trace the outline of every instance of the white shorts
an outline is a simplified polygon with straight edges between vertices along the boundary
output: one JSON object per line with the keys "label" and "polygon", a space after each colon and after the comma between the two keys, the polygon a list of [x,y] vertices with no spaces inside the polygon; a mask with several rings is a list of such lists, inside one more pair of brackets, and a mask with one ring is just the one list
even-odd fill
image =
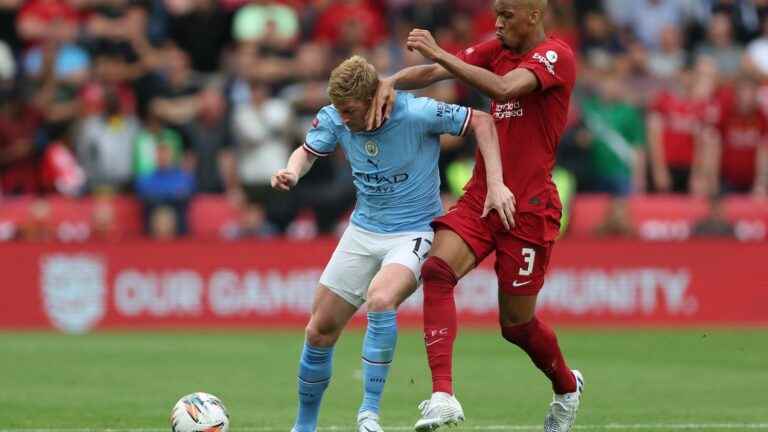
{"label": "white shorts", "polygon": [[369,286],[373,278],[382,266],[393,263],[404,265],[413,272],[416,282],[420,281],[421,265],[426,258],[432,243],[434,235],[433,231],[386,234],[373,233],[349,224],[320,278],[320,283],[355,307],[359,307],[365,303]]}

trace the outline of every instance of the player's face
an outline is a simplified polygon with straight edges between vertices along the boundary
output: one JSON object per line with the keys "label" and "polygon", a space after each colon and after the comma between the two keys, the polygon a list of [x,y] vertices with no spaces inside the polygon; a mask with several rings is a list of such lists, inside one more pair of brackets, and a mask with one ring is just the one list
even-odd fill
{"label": "player's face", "polygon": [[347,127],[352,131],[362,131],[366,129],[366,116],[371,101],[349,100],[336,102],[334,106],[339,113]]}
{"label": "player's face", "polygon": [[497,18],[495,24],[496,36],[507,48],[517,51],[535,29],[535,24],[539,18],[538,15],[540,12],[529,7],[527,2],[523,0],[495,0],[493,8]]}

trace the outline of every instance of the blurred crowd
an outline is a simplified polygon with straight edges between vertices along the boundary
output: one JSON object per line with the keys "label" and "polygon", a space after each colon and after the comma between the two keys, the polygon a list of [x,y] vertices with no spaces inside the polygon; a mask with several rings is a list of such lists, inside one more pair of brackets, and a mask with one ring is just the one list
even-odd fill
{"label": "blurred crowd", "polygon": [[[331,68],[353,53],[365,55],[383,75],[425,61],[417,54],[405,50],[403,41],[412,27],[430,29],[443,47],[452,52],[493,36],[495,20],[489,0],[0,0],[0,194],[6,198],[17,195],[93,196],[102,201],[116,195],[133,194],[142,202],[146,233],[157,236],[181,236],[188,232],[187,209],[194,194],[223,194],[240,213],[240,221],[225,234],[233,238],[280,235],[301,215],[311,213],[317,233],[333,233],[354,204],[352,178],[342,154],[320,160],[292,194],[279,194],[268,187],[271,174],[284,165],[291,151],[301,144],[317,110],[328,103],[326,84]],[[561,143],[554,177],[566,204],[578,192],[602,192],[617,198],[603,226],[606,232],[626,231],[625,197],[646,193],[678,193],[713,198],[713,206],[724,193],[747,193],[764,200],[768,189],[768,0],[549,0],[548,31],[568,42],[579,56],[579,81],[573,97],[570,123]],[[444,137],[441,164],[446,202],[456,198],[471,173],[475,145],[471,139]],[[419,93],[450,102],[485,108],[488,101],[469,87],[448,81]]]}

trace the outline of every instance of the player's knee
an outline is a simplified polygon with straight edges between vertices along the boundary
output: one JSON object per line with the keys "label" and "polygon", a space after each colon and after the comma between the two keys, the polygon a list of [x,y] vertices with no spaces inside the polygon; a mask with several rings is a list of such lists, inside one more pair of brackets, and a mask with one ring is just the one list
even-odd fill
{"label": "player's knee", "polygon": [[503,321],[500,326],[501,330],[501,334],[504,339],[513,344],[520,346],[525,344],[531,332],[531,327],[536,324],[531,319],[525,322],[510,324]]}
{"label": "player's knee", "polygon": [[424,290],[440,290],[453,289],[457,282],[457,278],[452,268],[441,258],[434,256],[430,256],[423,265],[421,271],[421,275],[424,282]]}
{"label": "player's knee", "polygon": [[517,326],[523,325],[533,320],[534,316],[531,312],[527,311],[504,311],[502,316],[500,318],[500,324],[502,327]]}
{"label": "player's knee", "polygon": [[308,344],[314,347],[329,347],[333,346],[338,338],[338,330],[325,326],[320,326],[312,322],[310,322],[305,329],[305,336]]}
{"label": "player's knee", "polygon": [[387,311],[396,309],[398,305],[398,299],[393,295],[388,293],[382,292],[376,292],[369,294],[369,295],[366,301],[366,306],[368,311],[377,312]]}

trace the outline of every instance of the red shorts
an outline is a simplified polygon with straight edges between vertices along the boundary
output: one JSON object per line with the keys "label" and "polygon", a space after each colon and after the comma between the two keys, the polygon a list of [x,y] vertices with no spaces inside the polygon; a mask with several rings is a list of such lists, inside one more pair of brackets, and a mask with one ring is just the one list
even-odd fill
{"label": "red shorts", "polygon": [[[507,294],[521,296],[536,295],[541,290],[554,242],[550,241],[542,245],[520,238],[505,230],[497,213],[493,212],[484,219],[479,218],[482,213],[464,200],[460,200],[449,212],[433,221],[432,225],[435,230],[450,229],[460,236],[472,251],[478,264],[495,250],[496,254],[495,270],[497,275],[500,289]],[[520,222],[516,216],[516,223]]]}

